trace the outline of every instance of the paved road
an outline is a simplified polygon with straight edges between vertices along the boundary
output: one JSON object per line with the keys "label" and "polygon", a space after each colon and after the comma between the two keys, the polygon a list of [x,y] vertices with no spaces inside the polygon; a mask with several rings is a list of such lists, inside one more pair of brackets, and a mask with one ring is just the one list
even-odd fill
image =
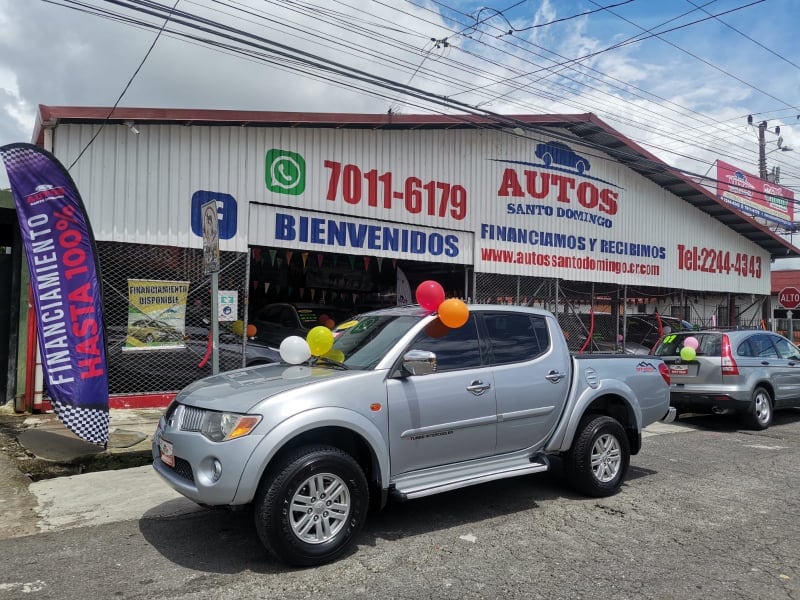
{"label": "paved road", "polygon": [[740,431],[729,418],[698,417],[648,430],[642,453],[633,458],[631,474],[619,495],[601,500],[583,498],[566,490],[555,473],[502,481],[406,503],[395,503],[369,520],[354,552],[335,563],[314,569],[296,570],[282,568],[262,552],[248,513],[197,509],[165,488],[146,468],[78,476],[34,483],[30,488],[37,500],[38,534],[0,540],[0,599],[215,598],[388,598],[663,599],[800,599],[800,412],[779,413],[774,426],[765,432]]}

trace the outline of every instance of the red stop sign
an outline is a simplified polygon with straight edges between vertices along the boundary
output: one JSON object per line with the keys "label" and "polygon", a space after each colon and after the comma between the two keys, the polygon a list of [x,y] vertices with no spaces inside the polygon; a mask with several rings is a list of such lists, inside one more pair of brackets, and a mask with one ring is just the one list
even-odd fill
{"label": "red stop sign", "polygon": [[785,287],[780,292],[778,298],[780,304],[787,309],[794,309],[800,305],[800,290],[795,287]]}

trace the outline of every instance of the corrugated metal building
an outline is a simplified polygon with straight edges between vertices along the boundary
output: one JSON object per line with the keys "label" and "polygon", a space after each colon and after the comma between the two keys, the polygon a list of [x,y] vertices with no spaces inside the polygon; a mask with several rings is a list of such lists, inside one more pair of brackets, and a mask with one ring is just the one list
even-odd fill
{"label": "corrugated metal building", "polygon": [[[99,247],[107,318],[123,335],[129,307],[127,283],[136,279],[190,282],[187,307],[203,311],[208,306],[208,284],[202,273],[202,227],[198,208],[209,200],[217,201],[222,258],[221,289],[237,292],[237,317],[247,324],[262,307],[275,302],[310,302],[348,311],[397,302],[398,278],[407,278],[410,291],[424,279],[436,279],[453,295],[474,301],[537,304],[566,316],[592,309],[613,312],[668,313],[702,324],[709,313],[733,325],[769,317],[770,263],[774,258],[799,255],[795,247],[591,115],[516,115],[493,119],[462,115],[329,114],[41,106],[33,141],[54,153],[69,170],[83,197]],[[170,392],[178,384],[165,376],[144,386],[135,369],[120,376],[130,361],[123,353],[110,367],[113,393]]]}

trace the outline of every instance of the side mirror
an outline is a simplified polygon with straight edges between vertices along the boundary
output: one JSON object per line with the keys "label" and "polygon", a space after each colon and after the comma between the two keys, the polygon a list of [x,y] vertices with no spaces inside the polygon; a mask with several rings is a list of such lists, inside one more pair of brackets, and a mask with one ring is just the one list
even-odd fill
{"label": "side mirror", "polygon": [[403,357],[403,362],[402,366],[404,370],[411,375],[427,375],[436,372],[437,364],[436,354],[434,352],[411,349]]}

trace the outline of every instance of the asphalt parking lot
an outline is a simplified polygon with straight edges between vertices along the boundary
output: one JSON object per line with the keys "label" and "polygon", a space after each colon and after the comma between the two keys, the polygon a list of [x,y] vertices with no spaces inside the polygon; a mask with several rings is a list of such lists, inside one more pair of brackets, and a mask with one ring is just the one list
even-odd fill
{"label": "asphalt parking lot", "polygon": [[[557,472],[500,481],[405,503],[394,503],[369,519],[354,551],[335,563],[312,569],[290,570],[272,561],[260,547],[249,512],[184,509],[185,504],[160,500],[137,516],[115,515],[58,528],[55,502],[50,508],[52,526],[38,534],[0,541],[5,566],[0,577],[0,598],[18,598],[23,581],[36,599],[131,597],[140,598],[366,598],[685,599],[767,599],[800,598],[800,500],[800,411],[777,412],[774,426],[763,432],[740,431],[736,420],[726,417],[688,417],[675,424],[649,430],[641,453],[633,458],[630,476],[619,494],[606,499],[588,499],[572,493],[561,482]],[[59,485],[92,481],[86,502],[103,481],[100,473],[59,479]],[[124,489],[124,474],[117,471],[115,485],[124,499],[137,492]],[[153,478],[154,492],[162,484]]]}

